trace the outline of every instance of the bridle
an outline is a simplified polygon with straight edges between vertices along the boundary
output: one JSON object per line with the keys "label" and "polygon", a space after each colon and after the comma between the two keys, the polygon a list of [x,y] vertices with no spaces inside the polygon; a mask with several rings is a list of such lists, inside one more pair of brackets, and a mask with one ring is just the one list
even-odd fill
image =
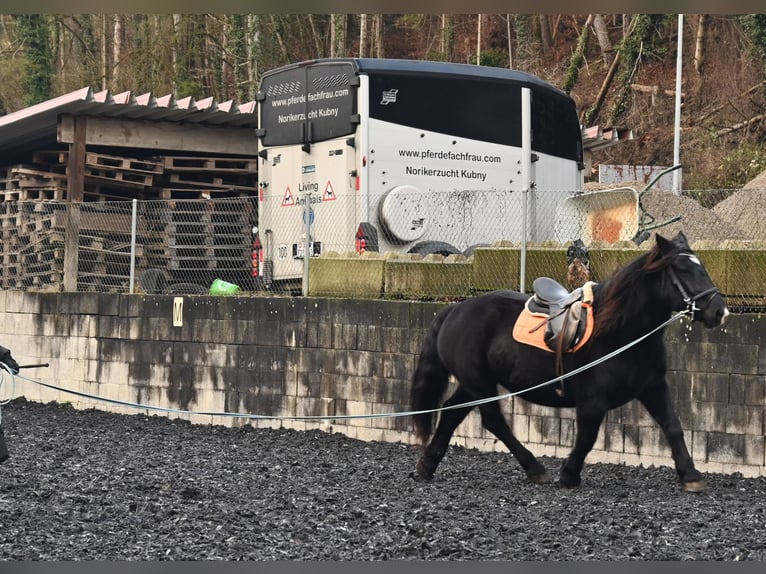
{"label": "bridle", "polygon": [[[711,298],[721,292],[715,285],[695,295],[690,295],[671,263],[667,268],[671,281],[679,291],[687,307],[687,311],[693,318],[696,311],[701,311],[702,309],[696,306],[697,301],[705,297]],[[694,254],[682,252],[677,254],[680,256],[695,257]]]}

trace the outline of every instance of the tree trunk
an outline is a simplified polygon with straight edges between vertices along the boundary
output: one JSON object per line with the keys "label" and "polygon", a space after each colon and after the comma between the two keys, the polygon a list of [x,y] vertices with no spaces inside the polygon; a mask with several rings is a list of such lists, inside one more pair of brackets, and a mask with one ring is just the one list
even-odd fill
{"label": "tree trunk", "polygon": [[[289,56],[287,47],[282,34],[281,15],[272,15],[270,17],[274,34],[275,36],[282,55],[282,64],[289,64]],[[332,50],[331,52],[331,58],[332,56]]]}
{"label": "tree trunk", "polygon": [[566,73],[563,89],[568,95],[576,83],[579,76],[580,69],[584,62],[584,53],[589,37],[589,30],[594,17],[591,13],[588,17],[584,26],[582,27],[579,38]]}
{"label": "tree trunk", "polygon": [[109,88],[108,61],[107,32],[107,15],[103,14],[101,17],[101,36],[100,40],[101,72],[102,89],[105,90]]}
{"label": "tree trunk", "polygon": [[617,70],[619,66],[620,53],[619,50],[613,59],[595,102],[589,110],[583,114],[581,123],[585,126],[593,125],[593,124],[597,118]]}
{"label": "tree trunk", "polygon": [[697,73],[701,76],[704,68],[704,44],[707,28],[707,14],[700,14],[698,18],[698,22],[695,46],[694,59],[694,67]]}
{"label": "tree trunk", "polygon": [[179,61],[179,56],[178,52],[180,43],[181,22],[182,18],[181,14],[172,14],[172,30],[173,30],[171,42],[172,73],[171,84],[174,93],[178,88],[178,80],[180,76]]}
{"label": "tree trunk", "polygon": [[541,45],[542,53],[546,54],[550,52],[552,48],[552,38],[551,33],[550,18],[548,14],[540,14],[539,18],[541,37]]}
{"label": "tree trunk", "polygon": [[448,39],[449,33],[448,29],[449,17],[447,14],[441,14],[440,17],[439,44],[439,52],[442,57],[446,60],[448,59]]}
{"label": "tree trunk", "polygon": [[482,20],[482,15],[478,13],[477,24],[477,36],[476,59],[476,65],[480,65],[481,47]]}
{"label": "tree trunk", "polygon": [[522,14],[516,14],[514,17],[514,27],[516,32],[517,44],[517,66],[521,69],[526,68],[530,60],[532,52],[531,48],[533,35],[532,34],[530,16]]}
{"label": "tree trunk", "polygon": [[605,66],[611,66],[614,57],[612,53],[613,50],[611,42],[609,38],[607,26],[602,15],[600,14],[595,14],[593,20],[593,28],[594,28],[597,40],[601,49],[604,60]]}
{"label": "tree trunk", "polygon": [[323,57],[324,51],[322,47],[321,39],[316,27],[316,23],[313,14],[309,14],[308,19],[314,43],[315,57],[319,58]]}
{"label": "tree trunk", "polygon": [[374,17],[374,26],[375,30],[374,34],[375,38],[374,40],[375,48],[375,57],[379,58],[383,58],[385,53],[383,42],[384,28],[384,14],[376,14]]}
{"label": "tree trunk", "polygon": [[122,53],[123,49],[122,42],[122,16],[116,13],[113,18],[113,45],[112,70],[113,83],[118,86],[121,79],[120,65],[122,58]]}
{"label": "tree trunk", "polygon": [[365,50],[367,39],[367,14],[360,14],[360,30],[359,49],[358,53],[360,58],[365,58]]}
{"label": "tree trunk", "polygon": [[330,35],[331,42],[330,53],[330,57],[341,57],[345,56],[346,36],[346,14],[331,14],[330,21],[331,34]]}
{"label": "tree trunk", "polygon": [[248,100],[254,99],[257,93],[259,80],[258,73],[258,64],[260,55],[259,51],[260,41],[260,28],[259,30],[260,15],[248,14],[247,18],[246,35],[247,65],[248,89]]}

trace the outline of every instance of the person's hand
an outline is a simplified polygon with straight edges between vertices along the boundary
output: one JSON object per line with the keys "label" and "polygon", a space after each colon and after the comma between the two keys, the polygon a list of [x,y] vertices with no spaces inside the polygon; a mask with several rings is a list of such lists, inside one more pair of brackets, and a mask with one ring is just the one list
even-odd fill
{"label": "person's hand", "polygon": [[13,374],[17,374],[19,370],[19,366],[15,359],[13,358],[10,350],[4,347],[0,346],[0,362],[4,363],[10,369]]}

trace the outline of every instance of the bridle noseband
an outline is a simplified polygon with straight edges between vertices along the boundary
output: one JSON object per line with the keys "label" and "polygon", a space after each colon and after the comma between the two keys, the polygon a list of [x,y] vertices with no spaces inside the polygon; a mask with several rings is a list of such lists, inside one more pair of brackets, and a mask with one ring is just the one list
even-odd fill
{"label": "bridle noseband", "polygon": [[[715,285],[693,296],[688,294],[687,290],[683,284],[671,263],[667,269],[671,279],[671,282],[674,284],[681,294],[684,302],[687,306],[687,311],[693,318],[696,311],[701,311],[702,309],[696,306],[696,302],[704,297],[712,298],[716,294],[721,293]],[[690,253],[679,253],[678,256],[683,255],[689,257],[695,257]]]}

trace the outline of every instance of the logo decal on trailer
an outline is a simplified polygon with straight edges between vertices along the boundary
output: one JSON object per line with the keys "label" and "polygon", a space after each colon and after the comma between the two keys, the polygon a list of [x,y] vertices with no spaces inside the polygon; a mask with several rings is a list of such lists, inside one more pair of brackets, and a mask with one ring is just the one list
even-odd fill
{"label": "logo decal on trailer", "polygon": [[382,93],[382,99],[379,105],[387,105],[390,103],[396,103],[397,99],[398,89],[393,89],[389,90],[384,90]]}
{"label": "logo decal on trailer", "polygon": [[289,186],[286,189],[286,191],[281,204],[283,206],[294,206],[296,203]]}
{"label": "logo decal on trailer", "polygon": [[327,185],[324,192],[322,200],[327,201],[336,200],[336,195],[332,186],[331,181],[328,180]]}

